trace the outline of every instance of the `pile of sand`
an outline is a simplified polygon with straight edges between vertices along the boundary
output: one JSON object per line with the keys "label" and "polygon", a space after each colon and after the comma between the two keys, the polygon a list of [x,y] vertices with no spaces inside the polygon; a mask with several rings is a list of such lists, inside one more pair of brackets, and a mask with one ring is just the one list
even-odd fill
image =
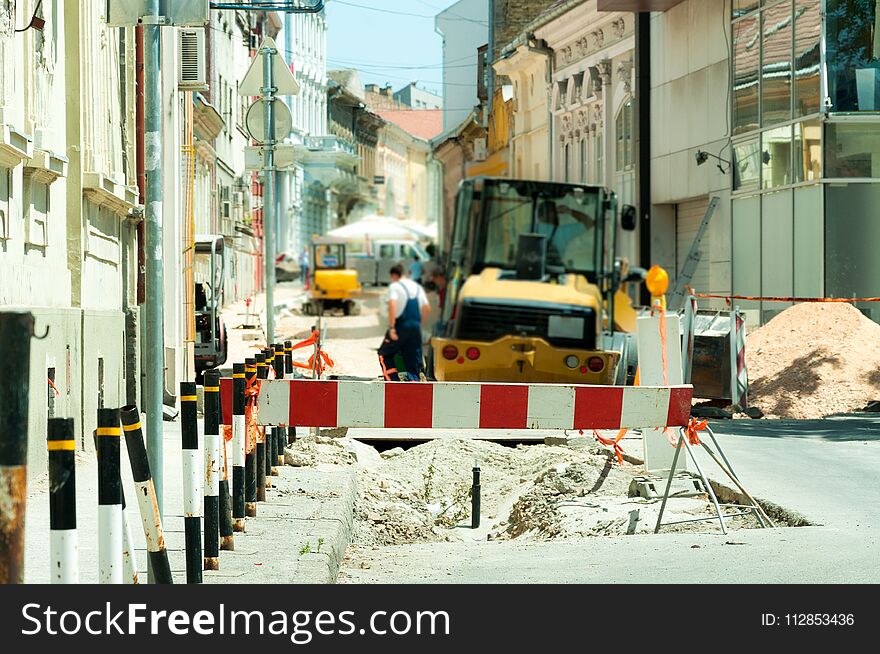
{"label": "pile of sand", "polygon": [[833,414],[851,412],[865,407],[870,401],[880,399],[880,327],[851,305],[844,303],[815,304],[805,303],[790,307],[750,334],[747,340],[747,364],[749,380],[749,403],[758,407],[768,416],[797,419],[819,418]]}

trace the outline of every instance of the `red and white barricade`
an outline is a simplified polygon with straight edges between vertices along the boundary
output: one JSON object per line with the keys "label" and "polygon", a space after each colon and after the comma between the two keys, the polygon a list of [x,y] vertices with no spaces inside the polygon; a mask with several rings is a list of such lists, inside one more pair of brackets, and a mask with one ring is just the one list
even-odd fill
{"label": "red and white barricade", "polygon": [[[646,386],[631,387],[540,384],[460,383],[447,382],[415,383],[371,381],[261,380],[257,402],[259,424],[316,427],[447,429],[570,429],[574,430],[683,427],[688,424],[692,394],[690,385],[658,387]],[[231,422],[231,379],[222,379],[224,423]]]}

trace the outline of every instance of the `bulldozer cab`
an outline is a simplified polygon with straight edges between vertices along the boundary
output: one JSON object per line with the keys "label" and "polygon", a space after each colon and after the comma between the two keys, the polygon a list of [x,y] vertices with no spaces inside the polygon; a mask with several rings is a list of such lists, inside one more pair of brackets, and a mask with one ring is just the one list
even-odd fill
{"label": "bulldozer cab", "polygon": [[601,284],[611,263],[607,260],[606,231],[607,213],[613,210],[613,198],[601,187],[494,178],[476,178],[463,181],[458,192],[456,214],[447,266],[449,296],[444,306],[444,323],[452,318],[458,290],[468,276],[478,274],[485,268],[499,268],[503,278],[554,281],[567,274],[583,275],[590,283]]}
{"label": "bulldozer cab", "polygon": [[315,270],[343,270],[346,266],[346,247],[344,242],[338,241],[332,241],[328,239],[316,239],[312,244],[312,255]]}

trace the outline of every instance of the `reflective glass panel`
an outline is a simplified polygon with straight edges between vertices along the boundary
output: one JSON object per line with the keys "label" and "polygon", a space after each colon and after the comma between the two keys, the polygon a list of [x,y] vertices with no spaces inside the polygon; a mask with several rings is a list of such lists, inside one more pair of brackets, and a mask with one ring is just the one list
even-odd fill
{"label": "reflective glass panel", "polygon": [[795,13],[795,116],[805,116],[818,112],[820,108],[820,97],[821,89],[820,76],[821,66],[820,53],[821,21],[820,0],[796,0]]}
{"label": "reflective glass panel", "polygon": [[762,168],[762,187],[766,189],[785,185],[793,183],[791,164],[792,130],[791,125],[766,131],[762,135],[762,150],[761,154]]}
{"label": "reflective glass panel", "polygon": [[828,70],[828,93],[831,99],[832,111],[839,112],[870,111],[880,110],[880,26],[877,21],[880,16],[880,0],[826,0],[826,46]]}
{"label": "reflective glass panel", "polygon": [[756,138],[733,145],[733,176],[734,190],[755,191],[759,189],[761,167],[760,140]]}
{"label": "reflective glass panel", "polygon": [[880,125],[873,123],[831,123],[826,126],[825,164],[827,177],[867,178],[880,176]]}
{"label": "reflective glass panel", "polygon": [[735,55],[734,68],[734,133],[741,133],[757,129],[759,125],[759,85],[758,72],[760,53],[760,41],[759,20],[757,16],[734,23],[734,51]]}
{"label": "reflective glass panel", "polygon": [[792,49],[792,5],[790,1],[786,1],[763,11],[763,38],[762,91],[763,125],[769,125],[791,119]]}
{"label": "reflective glass panel", "polygon": [[759,0],[733,0],[732,12],[734,18],[742,16],[758,8],[759,4]]}
{"label": "reflective glass panel", "polygon": [[821,121],[810,121],[794,125],[794,182],[803,182],[818,179],[822,176],[821,138],[822,126]]}

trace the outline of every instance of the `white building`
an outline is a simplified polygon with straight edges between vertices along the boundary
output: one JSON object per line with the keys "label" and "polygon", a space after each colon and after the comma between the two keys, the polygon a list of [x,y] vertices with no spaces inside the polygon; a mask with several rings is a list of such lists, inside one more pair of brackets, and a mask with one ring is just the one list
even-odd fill
{"label": "white building", "polygon": [[[31,341],[29,470],[45,471],[45,433],[47,417],[73,417],[81,447],[90,448],[97,407],[116,407],[137,396],[137,275],[136,207],[139,201],[135,181],[134,29],[108,29],[103,20],[104,0],[84,0],[80,2],[22,0],[0,3],[0,310],[27,310],[35,314],[37,335],[49,330],[46,339]],[[19,31],[33,13],[45,20],[44,29]]]}
{"label": "white building", "polygon": [[443,97],[444,117],[443,128],[444,132],[456,127],[469,115],[475,106],[479,104],[477,66],[477,53],[479,48],[489,43],[489,0],[460,0],[435,16],[435,31],[443,37]]}
{"label": "white building", "polygon": [[[286,98],[292,113],[293,131],[288,142],[305,146],[304,150],[322,150],[324,145],[323,137],[328,134],[327,118],[328,114],[327,99],[328,84],[326,55],[327,29],[326,16],[323,12],[285,15],[283,36],[284,54],[300,85],[299,95]],[[301,158],[297,165],[279,176],[278,212],[279,222],[277,245],[278,251],[299,252],[306,247],[314,234],[324,233],[330,226],[330,193],[327,182],[307,166],[307,158]]]}

